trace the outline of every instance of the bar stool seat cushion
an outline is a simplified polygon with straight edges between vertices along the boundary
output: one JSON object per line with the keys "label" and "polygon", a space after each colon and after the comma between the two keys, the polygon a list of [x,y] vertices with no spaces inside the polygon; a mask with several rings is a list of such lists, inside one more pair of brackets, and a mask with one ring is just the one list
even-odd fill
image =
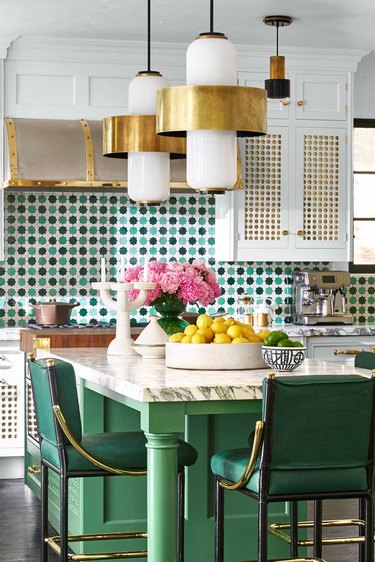
{"label": "bar stool seat cushion", "polygon": [[[361,466],[344,468],[326,467],[310,469],[306,468],[287,470],[271,470],[269,491],[269,495],[288,494],[305,494],[331,492],[341,492],[355,490],[367,490],[367,472],[365,467]],[[213,473],[223,478],[234,482],[238,481],[244,472],[248,463],[251,449],[247,448],[220,451],[211,458],[211,468]],[[257,494],[259,493],[259,470],[255,469],[253,474],[245,488]]]}
{"label": "bar stool seat cushion", "polygon": [[[147,467],[147,458],[146,439],[143,432],[109,432],[107,433],[97,433],[83,434],[80,441],[83,448],[95,458],[107,465],[121,469],[134,469]],[[70,445],[65,446],[67,465],[67,471],[99,471],[101,469],[82,456],[74,447]],[[194,464],[197,459],[197,451],[186,442],[179,440],[178,455],[178,466],[189,466]],[[43,439],[41,445],[41,452],[43,458],[57,468],[60,468],[58,452],[56,445],[47,439]]]}

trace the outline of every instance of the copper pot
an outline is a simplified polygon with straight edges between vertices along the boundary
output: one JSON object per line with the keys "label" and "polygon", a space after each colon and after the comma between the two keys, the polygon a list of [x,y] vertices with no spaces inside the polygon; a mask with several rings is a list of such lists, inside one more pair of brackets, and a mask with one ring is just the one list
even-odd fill
{"label": "copper pot", "polygon": [[49,300],[51,301],[31,304],[35,311],[35,319],[38,324],[47,325],[60,325],[69,323],[71,315],[71,310],[75,307],[79,305],[79,303],[75,303],[57,302],[54,300]]}

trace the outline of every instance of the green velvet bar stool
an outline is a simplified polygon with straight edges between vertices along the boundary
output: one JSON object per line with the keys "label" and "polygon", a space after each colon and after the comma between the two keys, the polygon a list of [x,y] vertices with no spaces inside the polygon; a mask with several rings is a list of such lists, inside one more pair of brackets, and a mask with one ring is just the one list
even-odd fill
{"label": "green velvet bar stool", "polygon": [[[68,482],[70,478],[108,476],[115,475],[146,476],[147,458],[146,439],[143,432],[126,432],[83,434],[82,430],[75,375],[72,364],[56,359],[36,360],[29,354],[29,367],[36,411],[41,454],[41,505],[42,511],[41,562],[48,562],[48,546],[60,557],[61,562],[72,560],[126,559],[147,557],[147,550],[93,554],[72,554],[69,550],[69,542],[89,540],[140,538],[147,538],[147,531],[127,533],[110,533],[95,535],[68,536]],[[197,458],[196,449],[180,439],[178,451],[178,497],[179,501],[178,516],[178,561],[183,562],[184,480],[184,467],[194,464]],[[60,535],[56,537],[47,537],[48,521],[48,473],[50,469],[59,475],[60,483]]]}
{"label": "green velvet bar stool", "polygon": [[[373,505],[374,479],[374,422],[375,378],[356,375],[340,376],[277,376],[271,373],[263,383],[263,420],[257,422],[250,448],[226,450],[215,454],[211,460],[211,468],[215,476],[215,562],[224,562],[224,490],[238,491],[258,501],[258,562],[267,562],[268,505],[272,502],[284,502],[313,501],[320,505],[323,499],[359,498],[365,507],[365,528],[363,537],[357,537],[356,543],[364,542],[364,562],[374,562],[374,509]],[[322,555],[322,513],[316,513],[313,528],[313,556],[319,559]],[[298,558],[296,551],[296,536],[290,537],[291,557]],[[292,520],[292,531],[296,535],[298,529],[297,522]]]}
{"label": "green velvet bar stool", "polygon": [[354,363],[355,367],[362,368],[370,370],[374,370],[375,368],[375,353],[373,352],[361,351],[355,355],[355,358]]}

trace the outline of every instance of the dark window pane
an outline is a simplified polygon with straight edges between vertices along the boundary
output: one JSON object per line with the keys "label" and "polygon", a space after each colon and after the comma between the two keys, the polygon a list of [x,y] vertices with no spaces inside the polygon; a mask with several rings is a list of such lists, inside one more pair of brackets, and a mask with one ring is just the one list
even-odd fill
{"label": "dark window pane", "polygon": [[375,171],[375,128],[359,128],[355,127],[353,131],[353,167],[354,171]]}
{"label": "dark window pane", "polygon": [[355,218],[375,218],[375,175],[371,174],[354,174],[354,209],[353,214]]}
{"label": "dark window pane", "polygon": [[354,249],[353,264],[375,264],[375,220],[367,221],[358,221],[354,220]]}

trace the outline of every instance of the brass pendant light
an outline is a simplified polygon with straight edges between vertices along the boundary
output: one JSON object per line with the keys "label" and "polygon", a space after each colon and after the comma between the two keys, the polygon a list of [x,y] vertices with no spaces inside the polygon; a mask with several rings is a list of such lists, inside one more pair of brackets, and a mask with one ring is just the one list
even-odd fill
{"label": "brass pendant light", "polygon": [[270,79],[265,80],[265,87],[268,99],[275,100],[288,100],[290,96],[290,80],[285,79],[285,56],[279,56],[279,52],[278,37],[279,27],[289,26],[294,20],[288,16],[268,16],[263,19],[263,22],[267,25],[276,27],[276,55],[270,57]]}
{"label": "brass pendant light", "polygon": [[187,50],[186,67],[186,79],[187,85],[161,89],[158,93],[157,104],[157,132],[164,137],[187,137],[187,184],[198,192],[221,193],[229,189],[236,189],[237,167],[237,146],[236,137],[266,135],[266,90],[259,88],[237,86],[237,58],[235,48],[225,35],[214,31],[213,20],[214,1],[210,0],[210,31],[200,34]]}
{"label": "brass pendant light", "polygon": [[151,70],[151,0],[147,0],[148,11],[147,40],[147,70],[138,72],[129,85],[128,106],[130,114],[107,117],[103,119],[103,154],[110,158],[128,158],[128,192],[130,199],[141,205],[157,205],[168,199],[170,184],[170,158],[186,158],[186,144],[184,139],[163,138],[156,134],[156,93],[158,89],[169,85],[159,72]]}

